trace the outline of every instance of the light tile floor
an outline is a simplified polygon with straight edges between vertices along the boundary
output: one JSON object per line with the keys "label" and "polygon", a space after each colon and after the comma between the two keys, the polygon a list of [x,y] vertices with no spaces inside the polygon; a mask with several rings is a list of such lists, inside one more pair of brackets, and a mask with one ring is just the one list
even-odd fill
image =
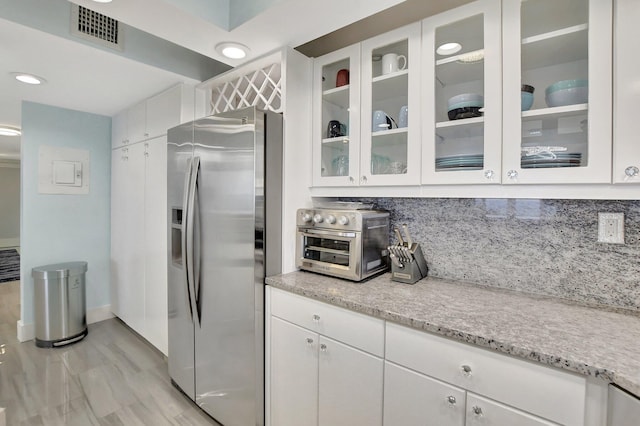
{"label": "light tile floor", "polygon": [[34,341],[19,343],[16,338],[16,323],[19,317],[19,282],[0,283],[0,407],[6,407],[7,425],[218,425],[171,385],[164,356],[115,318],[89,325],[89,334],[83,341],[63,348],[47,349],[35,347]]}

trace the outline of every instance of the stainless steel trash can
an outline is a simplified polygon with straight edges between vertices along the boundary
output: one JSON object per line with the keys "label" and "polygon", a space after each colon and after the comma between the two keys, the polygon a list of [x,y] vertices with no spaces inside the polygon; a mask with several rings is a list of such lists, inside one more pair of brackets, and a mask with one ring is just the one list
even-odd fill
{"label": "stainless steel trash can", "polygon": [[87,263],[81,261],[47,265],[33,268],[32,275],[34,282],[35,342],[38,347],[55,347],[62,346],[76,342],[87,336],[85,287]]}

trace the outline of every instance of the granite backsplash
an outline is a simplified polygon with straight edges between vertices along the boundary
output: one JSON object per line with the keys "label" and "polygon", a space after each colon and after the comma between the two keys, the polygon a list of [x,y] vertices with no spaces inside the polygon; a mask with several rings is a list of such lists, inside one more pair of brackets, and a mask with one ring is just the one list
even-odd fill
{"label": "granite backsplash", "polygon": [[[392,227],[406,223],[411,231],[414,240],[421,243],[432,276],[513,290],[550,296],[586,303],[640,312],[640,201],[497,199],[368,198],[361,201],[374,202],[377,207],[389,210]],[[607,244],[598,242],[598,212],[624,213],[625,244]],[[393,243],[396,237],[391,233],[390,238]]]}

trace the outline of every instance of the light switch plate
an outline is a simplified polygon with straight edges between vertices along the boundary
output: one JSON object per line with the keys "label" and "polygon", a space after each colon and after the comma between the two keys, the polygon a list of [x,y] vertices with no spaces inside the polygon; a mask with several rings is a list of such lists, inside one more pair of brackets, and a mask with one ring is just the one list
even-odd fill
{"label": "light switch plate", "polygon": [[624,213],[598,213],[598,242],[618,244],[624,244]]}

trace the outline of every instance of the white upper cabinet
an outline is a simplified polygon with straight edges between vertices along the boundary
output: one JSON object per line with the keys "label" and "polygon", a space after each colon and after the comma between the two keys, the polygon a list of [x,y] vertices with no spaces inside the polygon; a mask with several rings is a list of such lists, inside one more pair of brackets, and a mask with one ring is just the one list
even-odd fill
{"label": "white upper cabinet", "polygon": [[420,67],[420,23],[418,22],[315,59],[314,66],[313,186],[416,185],[420,184],[420,136],[419,103]]}
{"label": "white upper cabinet", "polygon": [[361,151],[359,184],[364,185],[418,185],[420,181],[420,90],[421,71],[420,48],[420,23],[418,22],[362,42],[361,48],[362,60],[361,121]]}
{"label": "white upper cabinet", "polygon": [[360,133],[360,45],[356,44],[328,54],[316,59],[314,63],[313,132],[313,164],[312,169],[314,186],[347,186],[355,184],[359,171]]}
{"label": "white upper cabinet", "polygon": [[[612,0],[503,0],[503,153],[502,182],[509,184],[580,183],[611,183],[611,170],[612,46]],[[529,106],[526,101],[532,97],[525,90],[533,88],[533,103]]]}
{"label": "white upper cabinet", "polygon": [[640,144],[638,140],[638,128],[637,115],[635,111],[640,101],[640,58],[635,54],[640,36],[640,3],[636,0],[617,0],[615,9],[614,58],[614,145],[613,178],[614,183],[640,183]]}
{"label": "white upper cabinet", "polygon": [[423,125],[422,134],[422,184],[475,184],[500,183],[501,167],[502,113],[501,43],[500,0],[480,0],[424,20],[422,24],[422,55],[423,59],[422,108]]}

